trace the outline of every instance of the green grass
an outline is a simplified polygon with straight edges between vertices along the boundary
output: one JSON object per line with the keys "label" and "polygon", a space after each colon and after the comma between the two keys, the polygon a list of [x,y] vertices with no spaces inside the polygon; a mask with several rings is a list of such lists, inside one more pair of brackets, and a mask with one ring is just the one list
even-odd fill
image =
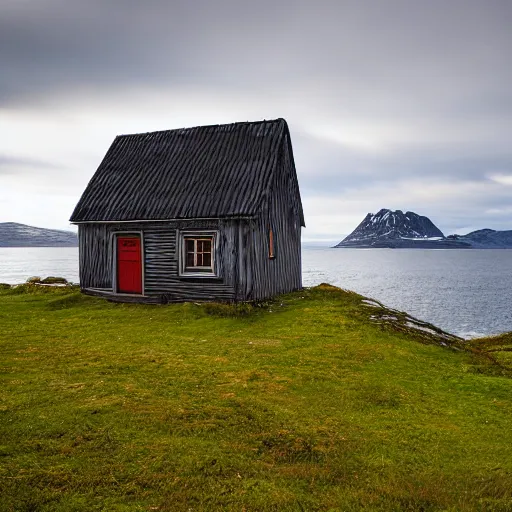
{"label": "green grass", "polygon": [[501,335],[473,340],[472,345],[474,348],[484,353],[498,365],[511,371],[512,371],[512,331]]}
{"label": "green grass", "polygon": [[[403,511],[512,511],[512,381],[509,368],[492,351],[491,340],[476,340],[464,351],[456,341],[451,348],[438,346],[436,336],[370,321],[376,309],[362,304],[360,295],[324,286],[284,296],[275,301],[258,305],[187,304],[152,306],[114,304],[82,295],[72,287],[56,289],[29,284],[0,292],[0,510],[12,511],[172,511],[270,511]],[[493,346],[507,348],[505,340]]]}

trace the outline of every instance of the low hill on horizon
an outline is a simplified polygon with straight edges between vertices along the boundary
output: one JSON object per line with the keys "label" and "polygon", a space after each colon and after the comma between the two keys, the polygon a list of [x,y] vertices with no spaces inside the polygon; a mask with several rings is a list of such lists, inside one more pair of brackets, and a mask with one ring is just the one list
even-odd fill
{"label": "low hill on horizon", "polygon": [[41,228],[13,222],[0,223],[0,247],[72,247],[78,245],[78,239],[77,234],[71,231],[60,230]]}
{"label": "low hill on horizon", "polygon": [[456,240],[471,244],[471,248],[512,248],[512,230],[498,231],[491,229],[481,229],[469,233],[465,235],[460,235],[454,234],[447,237],[448,240]]}

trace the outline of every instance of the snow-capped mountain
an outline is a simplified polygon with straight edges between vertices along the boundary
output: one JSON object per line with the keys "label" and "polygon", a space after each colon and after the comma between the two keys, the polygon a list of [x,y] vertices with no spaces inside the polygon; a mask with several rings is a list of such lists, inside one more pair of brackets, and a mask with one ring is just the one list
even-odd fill
{"label": "snow-capped mountain", "polygon": [[336,247],[351,245],[359,245],[363,244],[371,246],[378,242],[394,240],[439,239],[445,238],[443,234],[428,218],[409,211],[404,213],[400,210],[394,211],[387,209],[381,209],[377,214],[368,213],[356,229],[341,242]]}
{"label": "snow-capped mountain", "polygon": [[78,241],[76,233],[68,231],[40,228],[11,222],[0,223],[0,247],[69,247],[78,245]]}
{"label": "snow-capped mountain", "polygon": [[490,229],[483,229],[464,235],[450,235],[446,237],[428,218],[409,211],[405,213],[399,210],[393,211],[386,209],[382,209],[376,214],[368,213],[356,229],[335,247],[344,248],[422,248],[427,249],[434,248],[438,249],[453,248],[485,249],[496,248],[512,248],[512,231],[497,231]]}

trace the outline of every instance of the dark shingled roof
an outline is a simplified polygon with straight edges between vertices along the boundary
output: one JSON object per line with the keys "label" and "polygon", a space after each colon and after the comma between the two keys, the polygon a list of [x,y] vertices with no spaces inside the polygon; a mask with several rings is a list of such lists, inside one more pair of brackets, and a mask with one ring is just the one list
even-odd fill
{"label": "dark shingled roof", "polygon": [[284,118],[270,121],[238,123],[117,136],[83,194],[71,217],[70,222],[148,220],[160,220],[186,218],[209,218],[239,216],[252,216],[258,214],[268,196],[276,169],[283,168],[277,165],[279,159],[285,157],[292,163],[291,189],[294,193],[292,200],[303,226],[304,221],[288,126]]}

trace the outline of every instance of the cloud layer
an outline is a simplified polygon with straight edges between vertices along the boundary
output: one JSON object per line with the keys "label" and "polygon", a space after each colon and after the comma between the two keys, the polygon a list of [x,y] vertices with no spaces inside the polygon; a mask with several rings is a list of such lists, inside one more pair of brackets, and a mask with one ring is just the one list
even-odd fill
{"label": "cloud layer", "polygon": [[259,1],[120,1],[6,0],[0,21],[0,138],[0,221],[12,220],[51,227],[65,227],[72,208],[115,135],[203,124],[285,117],[290,125],[306,217],[305,238],[337,237],[352,230],[368,211],[377,211],[382,207],[414,211],[432,218],[445,233],[479,228],[512,229],[510,177],[512,173],[512,65],[512,3],[501,0],[403,1]]}

